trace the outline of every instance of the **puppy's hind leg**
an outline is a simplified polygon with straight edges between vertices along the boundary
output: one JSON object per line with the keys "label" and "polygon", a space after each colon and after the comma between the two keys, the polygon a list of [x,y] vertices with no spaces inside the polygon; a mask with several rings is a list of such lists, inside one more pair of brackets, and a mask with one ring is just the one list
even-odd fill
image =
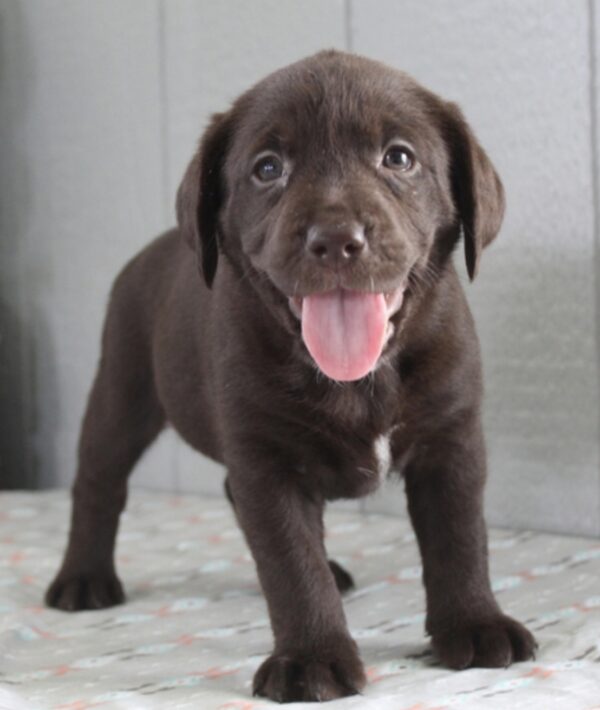
{"label": "puppy's hind leg", "polygon": [[100,365],[89,399],[80,437],[78,469],[72,492],[73,501],[70,536],[62,567],[46,593],[46,604],[68,611],[109,607],[124,600],[123,590],[115,572],[114,549],[119,517],[125,504],[127,478],[137,460],[163,427],[165,418],[153,386],[149,349],[136,321],[137,315],[114,294],[107,318]]}
{"label": "puppy's hind leg", "polygon": [[334,577],[337,588],[343,594],[353,589],[355,586],[354,580],[352,576],[347,570],[334,560],[330,559],[328,561],[330,569]]}

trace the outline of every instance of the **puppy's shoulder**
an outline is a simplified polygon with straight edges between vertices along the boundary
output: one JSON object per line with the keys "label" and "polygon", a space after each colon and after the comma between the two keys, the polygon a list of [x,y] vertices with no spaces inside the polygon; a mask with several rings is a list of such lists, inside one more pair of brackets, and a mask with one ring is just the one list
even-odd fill
{"label": "puppy's shoulder", "polygon": [[414,315],[401,359],[412,376],[410,380],[411,389],[417,397],[426,396],[429,400],[447,399],[454,400],[457,395],[461,399],[477,401],[481,393],[481,370],[479,345],[474,322],[462,284],[454,267],[450,266]]}

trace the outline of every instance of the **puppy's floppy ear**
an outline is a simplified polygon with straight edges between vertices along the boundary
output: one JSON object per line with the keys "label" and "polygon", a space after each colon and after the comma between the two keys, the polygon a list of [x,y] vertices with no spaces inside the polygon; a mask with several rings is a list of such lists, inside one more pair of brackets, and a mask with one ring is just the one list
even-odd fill
{"label": "puppy's floppy ear", "polygon": [[491,162],[467,124],[461,111],[454,103],[445,104],[444,129],[446,140],[450,150],[450,168],[451,184],[454,202],[458,212],[463,231],[466,266],[470,279],[474,279],[477,273],[482,250],[495,238],[500,229],[504,213],[505,202],[503,186]]}
{"label": "puppy's floppy ear", "polygon": [[219,225],[219,213],[225,198],[225,186],[222,171],[232,132],[232,119],[230,113],[214,115],[200,142],[199,147],[188,167],[178,190],[176,201],[176,215],[182,237],[197,253],[199,269],[208,287],[211,286],[216,272],[218,259]]}

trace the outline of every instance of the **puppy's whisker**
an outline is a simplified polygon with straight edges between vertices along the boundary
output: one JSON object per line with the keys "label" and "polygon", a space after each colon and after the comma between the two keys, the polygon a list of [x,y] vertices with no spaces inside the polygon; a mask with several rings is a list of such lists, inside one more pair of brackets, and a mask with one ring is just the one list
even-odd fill
{"label": "puppy's whisker", "polygon": [[441,274],[437,267],[430,263],[425,263],[420,269],[416,269],[411,272],[409,279],[412,287],[418,295],[422,295],[425,291],[434,286],[439,279]]}

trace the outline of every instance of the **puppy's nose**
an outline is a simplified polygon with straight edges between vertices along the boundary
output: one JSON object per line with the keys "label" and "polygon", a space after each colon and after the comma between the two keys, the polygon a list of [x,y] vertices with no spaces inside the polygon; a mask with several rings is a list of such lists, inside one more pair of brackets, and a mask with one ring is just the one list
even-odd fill
{"label": "puppy's nose", "polygon": [[366,242],[363,227],[357,224],[345,224],[338,226],[312,226],[308,231],[306,243],[306,249],[311,256],[324,264],[333,265],[338,265],[349,262],[359,257],[366,247]]}

